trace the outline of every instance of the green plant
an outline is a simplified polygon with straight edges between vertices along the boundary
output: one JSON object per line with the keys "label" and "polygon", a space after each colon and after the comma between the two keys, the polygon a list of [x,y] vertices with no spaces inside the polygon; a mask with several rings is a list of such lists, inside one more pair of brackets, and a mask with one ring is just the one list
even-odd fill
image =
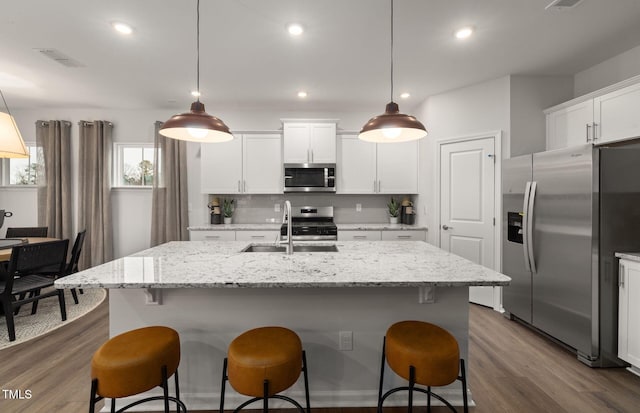
{"label": "green plant", "polygon": [[398,217],[400,212],[400,205],[392,196],[390,201],[387,205],[389,214],[392,217]]}
{"label": "green plant", "polygon": [[233,216],[234,208],[234,199],[223,199],[222,211],[224,216],[224,217],[229,218]]}

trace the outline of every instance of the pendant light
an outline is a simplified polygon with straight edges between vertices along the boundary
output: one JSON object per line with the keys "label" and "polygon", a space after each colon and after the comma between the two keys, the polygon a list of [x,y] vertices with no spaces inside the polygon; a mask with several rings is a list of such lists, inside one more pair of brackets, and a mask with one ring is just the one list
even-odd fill
{"label": "pendant light", "polygon": [[7,113],[0,111],[0,158],[27,158],[29,155],[14,118],[13,117],[10,112],[2,91],[0,89],[0,94]]}
{"label": "pendant light", "polygon": [[160,134],[173,139],[198,142],[223,142],[232,140],[233,136],[230,132],[228,126],[220,119],[205,112],[205,106],[199,100],[200,55],[200,0],[197,0],[197,88],[198,96],[196,101],[191,104],[190,112],[175,115],[165,122],[159,131]]}
{"label": "pendant light", "polygon": [[363,127],[359,134],[359,139],[370,142],[381,143],[394,143],[411,141],[423,138],[427,135],[427,131],[422,123],[412,116],[400,113],[398,105],[393,100],[393,14],[393,0],[391,0],[391,84],[391,100],[387,105],[384,113],[370,119]]}

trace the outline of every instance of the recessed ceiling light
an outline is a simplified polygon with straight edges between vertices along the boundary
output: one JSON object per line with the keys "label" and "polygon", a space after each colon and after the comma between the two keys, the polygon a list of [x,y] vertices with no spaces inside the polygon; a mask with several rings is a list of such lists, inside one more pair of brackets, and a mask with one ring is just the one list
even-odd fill
{"label": "recessed ceiling light", "polygon": [[463,27],[455,32],[455,37],[459,39],[465,39],[471,36],[473,32],[473,28],[471,27]]}
{"label": "recessed ceiling light", "polygon": [[112,27],[118,32],[122,34],[128,35],[132,33],[133,32],[133,28],[129,25],[125,23],[121,22],[112,22]]}
{"label": "recessed ceiling light", "polygon": [[410,93],[406,92],[402,93],[401,92],[400,96],[402,99],[406,99],[410,97],[411,96]]}
{"label": "recessed ceiling light", "polygon": [[308,95],[309,94],[305,91],[299,91],[297,94],[298,97],[301,98],[306,98]]}
{"label": "recessed ceiling light", "polygon": [[304,30],[303,26],[297,23],[292,23],[287,26],[287,30],[289,34],[293,36],[297,36],[301,35],[304,31]]}
{"label": "recessed ceiling light", "polygon": [[200,97],[201,95],[202,94],[198,91],[194,90],[195,91],[191,91],[191,95],[195,97]]}

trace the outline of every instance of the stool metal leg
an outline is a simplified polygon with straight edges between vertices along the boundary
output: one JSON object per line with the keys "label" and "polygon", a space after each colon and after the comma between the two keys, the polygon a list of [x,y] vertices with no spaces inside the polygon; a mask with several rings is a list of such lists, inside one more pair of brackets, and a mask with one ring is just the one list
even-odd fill
{"label": "stool metal leg", "polygon": [[[176,399],[180,400],[179,389],[179,385],[178,370],[176,370],[174,376],[175,385]],[[180,408],[179,404],[176,404],[176,413],[180,413]]]}
{"label": "stool metal leg", "polygon": [[162,366],[162,384],[164,399],[164,409],[165,413],[169,413],[169,394],[168,385],[167,370],[166,366]]}
{"label": "stool metal leg", "polygon": [[382,413],[382,397],[383,385],[384,375],[385,359],[386,337],[387,336],[383,337],[382,355],[381,359],[380,378],[379,384],[378,405],[378,413]]}
{"label": "stool metal leg", "polygon": [[116,400],[115,398],[111,398],[111,413],[116,413]]}
{"label": "stool metal leg", "polygon": [[227,375],[227,358],[225,358],[223,364],[223,369],[221,387],[220,408],[219,413],[224,413],[224,406],[225,388],[226,382],[228,378]]}
{"label": "stool metal leg", "polygon": [[303,349],[302,353],[303,369],[303,374],[305,391],[306,405],[306,409],[307,413],[311,413],[310,406],[310,399],[308,381],[307,368],[306,353]]}
{"label": "stool metal leg", "polygon": [[466,377],[465,364],[464,359],[460,359],[461,370],[461,374],[460,379],[462,383],[463,397],[463,403],[464,413],[468,413],[468,407],[467,386]]}
{"label": "stool metal leg", "polygon": [[269,397],[268,388],[269,390],[268,380],[264,380],[263,387],[263,413],[268,413],[268,401]]}
{"label": "stool metal leg", "polygon": [[408,400],[408,413],[412,413],[413,401],[413,392],[415,385],[415,367],[411,365],[410,364],[409,373],[409,379]]}

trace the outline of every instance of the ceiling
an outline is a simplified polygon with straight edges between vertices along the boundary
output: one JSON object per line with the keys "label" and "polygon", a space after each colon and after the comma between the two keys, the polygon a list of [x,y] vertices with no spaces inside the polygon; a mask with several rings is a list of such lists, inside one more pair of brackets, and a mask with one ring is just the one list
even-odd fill
{"label": "ceiling", "polygon": [[[189,93],[196,88],[196,0],[27,0],[3,2],[0,18],[0,85],[11,108],[65,107],[74,108],[169,108],[184,111],[193,99]],[[218,108],[281,108],[285,110],[382,111],[390,96],[390,0],[201,0],[201,99],[211,114]],[[554,75],[573,74],[640,44],[640,0],[585,0],[572,10],[544,11],[550,0],[395,0],[394,98],[403,106],[412,107],[431,95],[510,74]],[[35,49],[53,48],[75,60],[82,67],[66,67],[44,56]],[[126,38],[112,30],[111,21],[125,21],[134,27],[134,33]],[[452,33],[463,25],[475,26],[475,34],[464,42],[456,39]],[[290,22],[302,22],[306,32],[298,38],[291,37],[284,28]],[[298,89],[309,93],[304,101],[296,96]],[[405,90],[412,94],[407,101],[397,98]]]}

